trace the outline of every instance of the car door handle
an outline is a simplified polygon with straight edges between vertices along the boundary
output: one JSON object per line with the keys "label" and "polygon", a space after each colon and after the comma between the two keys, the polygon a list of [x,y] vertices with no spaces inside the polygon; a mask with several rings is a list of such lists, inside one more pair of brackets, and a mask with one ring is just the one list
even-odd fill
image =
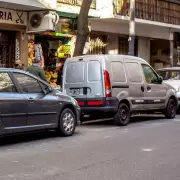
{"label": "car door handle", "polygon": [[151,87],[149,86],[147,86],[147,90],[150,91],[151,89]]}
{"label": "car door handle", "polygon": [[34,99],[33,98],[29,98],[28,101],[28,102],[33,103],[34,101]]}
{"label": "car door handle", "polygon": [[141,86],[141,91],[144,92],[144,86]]}

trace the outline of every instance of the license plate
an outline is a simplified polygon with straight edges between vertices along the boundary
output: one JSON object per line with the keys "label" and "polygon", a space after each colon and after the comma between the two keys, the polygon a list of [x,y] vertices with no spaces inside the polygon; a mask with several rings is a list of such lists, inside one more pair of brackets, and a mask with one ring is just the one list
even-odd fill
{"label": "license plate", "polygon": [[70,93],[74,95],[79,95],[80,93],[80,89],[72,89],[71,88]]}

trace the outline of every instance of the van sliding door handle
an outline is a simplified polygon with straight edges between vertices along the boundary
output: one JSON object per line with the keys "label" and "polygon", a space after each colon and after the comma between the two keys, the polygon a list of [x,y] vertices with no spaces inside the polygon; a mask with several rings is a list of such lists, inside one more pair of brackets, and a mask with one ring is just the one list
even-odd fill
{"label": "van sliding door handle", "polygon": [[33,103],[34,101],[34,99],[33,98],[29,98],[28,101],[28,102]]}
{"label": "van sliding door handle", "polygon": [[141,86],[141,91],[144,92],[144,86]]}

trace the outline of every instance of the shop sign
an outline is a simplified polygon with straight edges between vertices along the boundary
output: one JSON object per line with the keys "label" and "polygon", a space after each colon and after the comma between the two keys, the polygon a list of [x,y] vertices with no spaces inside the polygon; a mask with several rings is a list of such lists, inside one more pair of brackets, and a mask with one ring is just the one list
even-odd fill
{"label": "shop sign", "polygon": [[27,12],[18,11],[12,10],[1,8],[0,9],[0,23],[12,24],[17,25],[27,25]]}

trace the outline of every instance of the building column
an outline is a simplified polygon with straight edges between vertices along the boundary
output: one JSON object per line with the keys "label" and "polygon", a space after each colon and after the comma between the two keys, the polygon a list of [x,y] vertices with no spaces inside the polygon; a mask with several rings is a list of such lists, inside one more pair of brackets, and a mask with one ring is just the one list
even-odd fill
{"label": "building column", "polygon": [[145,60],[149,63],[150,63],[150,39],[148,38],[142,37],[138,37],[138,57],[139,57]]}
{"label": "building column", "polygon": [[106,50],[107,54],[118,54],[118,46],[119,48],[118,41],[118,36],[116,35],[110,34],[112,35],[108,35],[107,39],[107,43]]}
{"label": "building column", "polygon": [[25,31],[21,31],[20,34],[20,57],[22,64],[24,64],[25,67],[28,67],[28,40],[27,33]]}
{"label": "building column", "polygon": [[170,32],[169,36],[170,50],[170,66],[173,67],[174,65],[174,57],[173,59],[174,55],[174,40],[173,42],[174,38],[174,33],[172,32]]}

